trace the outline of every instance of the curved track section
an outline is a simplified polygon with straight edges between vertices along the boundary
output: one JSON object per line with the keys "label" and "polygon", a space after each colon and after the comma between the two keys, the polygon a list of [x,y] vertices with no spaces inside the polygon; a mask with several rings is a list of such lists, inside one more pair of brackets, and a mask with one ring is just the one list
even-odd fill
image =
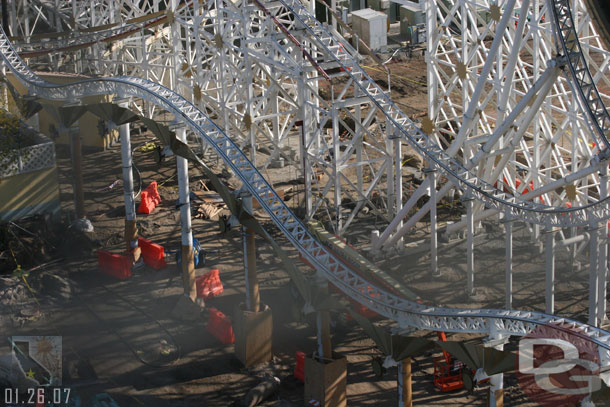
{"label": "curved track section", "polygon": [[409,326],[419,329],[479,333],[495,336],[500,335],[525,335],[541,324],[555,324],[575,329],[587,336],[598,346],[603,366],[610,364],[610,333],[577,321],[536,312],[509,310],[479,309],[454,309],[426,306],[403,299],[377,287],[353,271],[312,236],[306,227],[291,211],[233,141],[216,125],[191,103],[174,92],[162,86],[146,80],[130,77],[91,79],[67,85],[59,85],[46,82],[26,67],[2,31],[0,39],[0,50],[2,58],[12,72],[34,93],[41,97],[56,100],[73,101],[86,96],[104,94],[117,94],[121,97],[133,96],[144,99],[165,109],[214,148],[217,153],[243,182],[287,238],[327,279],[352,298],[404,327]]}
{"label": "curved track section", "polygon": [[163,14],[160,16],[151,15],[146,21],[130,22],[124,25],[109,28],[106,26],[84,32],[72,32],[65,36],[57,38],[52,41],[39,42],[35,43],[25,43],[20,45],[36,50],[24,50],[18,54],[23,58],[31,58],[44,55],[53,52],[71,51],[95,45],[100,42],[109,42],[122,39],[137,33],[143,29],[150,28],[167,21],[167,16]]}
{"label": "curved track section", "polygon": [[[558,208],[527,200],[496,188],[479,177],[445,152],[425,134],[410,119],[370,77],[334,35],[327,31],[305,8],[298,0],[280,0],[281,4],[288,9],[308,32],[317,45],[333,56],[361,89],[386,116],[393,124],[404,140],[428,159],[434,162],[443,175],[470,197],[484,203],[488,208],[510,214],[512,219],[548,226],[572,227],[577,226],[588,226],[610,218],[610,208],[608,199],[578,207]],[[565,46],[564,38],[575,38],[575,46],[581,52],[573,52],[567,62],[574,75],[576,84],[582,99],[589,101],[586,105],[589,112],[589,117],[594,118],[598,135],[604,144],[609,145],[604,133],[610,131],[610,119],[592,79],[580,48],[573,24],[569,24],[572,20],[568,0],[554,0],[555,9],[561,9],[564,17],[563,30],[558,30]],[[74,43],[58,49],[62,50],[91,45],[101,41],[109,41],[122,38],[142,28],[160,23],[167,16],[163,16],[146,23],[141,27],[128,25],[105,31],[101,31],[79,39],[74,39]],[[45,50],[19,54],[31,56],[51,51]]]}
{"label": "curved track section", "polygon": [[295,17],[310,34],[316,45],[335,57],[336,62],[345,70],[358,85],[365,96],[368,96],[393,124],[404,140],[428,159],[434,162],[443,175],[470,197],[482,202],[489,208],[510,214],[512,219],[518,219],[530,223],[548,226],[584,226],[603,221],[610,217],[609,198],[583,206],[569,209],[553,207],[525,200],[500,190],[482,180],[445,152],[422,131],[390,98],[370,77],[358,63],[341,45],[339,41],[297,0],[279,0],[288,10],[292,11]]}
{"label": "curved track section", "polygon": [[604,158],[607,158],[610,153],[610,142],[606,136],[610,131],[610,116],[602,100],[589,69],[579,40],[575,22],[572,13],[569,0],[556,0],[552,1],[553,9],[553,15],[556,32],[558,36],[558,51],[565,55],[572,79],[572,83],[579,97],[583,109],[598,138],[600,145],[603,143],[606,147]]}

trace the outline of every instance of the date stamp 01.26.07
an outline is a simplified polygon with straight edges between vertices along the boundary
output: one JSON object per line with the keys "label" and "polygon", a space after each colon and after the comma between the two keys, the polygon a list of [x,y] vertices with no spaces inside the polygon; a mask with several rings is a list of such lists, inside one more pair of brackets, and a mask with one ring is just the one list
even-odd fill
{"label": "date stamp 01.26.07", "polygon": [[8,407],[19,406],[52,407],[66,407],[71,405],[70,389],[61,387],[62,383],[62,336],[13,336],[8,338],[11,348],[11,353],[4,355],[0,355],[0,384],[3,390],[0,396],[1,404]]}

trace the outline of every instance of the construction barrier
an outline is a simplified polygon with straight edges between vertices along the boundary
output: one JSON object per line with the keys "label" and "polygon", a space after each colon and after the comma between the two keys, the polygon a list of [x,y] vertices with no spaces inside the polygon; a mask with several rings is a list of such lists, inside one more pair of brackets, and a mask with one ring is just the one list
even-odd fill
{"label": "construction barrier", "polygon": [[304,383],[305,379],[305,353],[297,350],[296,355],[296,365],[294,371],[294,376],[299,380]]}
{"label": "construction barrier", "polygon": [[196,279],[197,297],[204,299],[205,301],[219,295],[223,293],[224,289],[221,281],[219,275],[219,269],[213,269],[201,276]]}
{"label": "construction barrier", "polygon": [[158,270],[163,268],[167,266],[165,259],[164,247],[149,240],[138,236],[138,245],[141,250],[142,256],[146,265]]}
{"label": "construction barrier", "polygon": [[209,321],[205,329],[213,335],[224,344],[231,344],[235,342],[235,338],[230,318],[215,308],[209,308]]}
{"label": "construction barrier", "polygon": [[150,214],[161,201],[161,198],[158,192],[157,187],[157,183],[158,182],[154,181],[149,184],[145,190],[141,192],[141,201],[137,211],[137,213],[144,214]]}
{"label": "construction barrier", "polygon": [[119,279],[124,280],[131,277],[132,260],[131,256],[110,253],[110,252],[102,250],[97,250],[98,258],[98,265],[100,270],[104,273]]}
{"label": "construction barrier", "polygon": [[[523,190],[520,194],[524,195],[534,190],[534,185],[533,180],[529,182],[529,183]],[[511,193],[511,192],[508,187],[509,183],[506,177],[503,178],[504,183],[505,187],[504,185],[503,191],[507,193]],[[519,189],[522,183],[522,182],[519,178],[515,178],[515,192]],[[545,205],[545,201],[543,197],[540,197],[540,202]],[[498,188],[498,184],[497,181],[494,185],[495,188]]]}

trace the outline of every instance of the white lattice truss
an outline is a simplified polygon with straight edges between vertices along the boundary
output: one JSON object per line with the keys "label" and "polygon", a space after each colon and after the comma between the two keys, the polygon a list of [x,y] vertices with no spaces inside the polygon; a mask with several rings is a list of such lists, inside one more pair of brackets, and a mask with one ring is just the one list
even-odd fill
{"label": "white lattice truss", "polygon": [[[25,37],[20,49],[26,52],[48,47],[54,53],[30,54],[31,61],[106,76],[61,88],[47,84],[32,74],[3,37],[1,47],[5,63],[37,96],[67,101],[93,94],[115,94],[133,97],[135,107],[153,116],[157,108],[172,114],[220,156],[258,200],[294,246],[332,282],[351,297],[405,327],[496,335],[525,335],[539,324],[560,323],[582,331],[598,344],[604,365],[609,365],[610,335],[596,326],[604,319],[607,258],[607,169],[604,109],[596,95],[607,100],[609,54],[603,49],[580,1],[528,1],[424,1],[428,28],[428,72],[430,135],[425,135],[363,70],[352,47],[334,29],[320,24],[299,0],[284,0],[266,3],[211,1],[164,4],[150,2],[152,8],[141,11],[125,2],[72,2],[72,11],[50,1],[20,1],[18,8],[30,22],[12,25],[21,31],[10,34]],[[435,204],[454,189],[463,197],[468,210],[465,220],[446,229],[450,233],[466,227],[470,257],[475,221],[501,214],[509,239],[512,220],[533,224],[533,234],[546,227],[547,271],[547,314],[510,310],[455,310],[419,305],[390,294],[356,274],[319,244],[283,203],[260,173],[280,157],[302,169],[307,191],[307,217],[327,214],[338,232],[346,231],[365,204],[390,223],[373,245],[373,249],[393,248],[414,223],[430,212],[433,267],[437,250]],[[552,273],[555,234],[567,239],[562,228],[568,228],[573,239],[587,227],[591,254],[590,325],[553,316]],[[401,148],[406,143],[423,155],[431,166],[424,184],[410,196],[402,196]],[[85,36],[79,32],[50,40],[34,38],[35,24],[41,19],[56,31],[109,24],[117,25]],[[431,198],[412,218],[404,217],[423,194]],[[92,44],[73,52],[60,47],[73,47],[88,41]],[[582,71],[585,60],[592,83]]]}

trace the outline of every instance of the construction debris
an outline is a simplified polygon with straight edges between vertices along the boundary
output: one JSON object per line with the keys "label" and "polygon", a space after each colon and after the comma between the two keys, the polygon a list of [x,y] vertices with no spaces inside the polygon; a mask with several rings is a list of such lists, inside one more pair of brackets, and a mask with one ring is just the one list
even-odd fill
{"label": "construction debris", "polygon": [[241,407],[253,407],[259,404],[275,393],[280,384],[280,380],[276,377],[268,376],[256,386],[250,390],[248,392],[245,397],[239,400],[235,405]]}
{"label": "construction debris", "polygon": [[196,203],[198,205],[194,211],[193,217],[208,220],[217,220],[220,212],[225,209],[228,209],[220,195],[216,192],[207,190],[208,191],[199,191],[193,192],[198,199],[192,203],[194,208]]}

